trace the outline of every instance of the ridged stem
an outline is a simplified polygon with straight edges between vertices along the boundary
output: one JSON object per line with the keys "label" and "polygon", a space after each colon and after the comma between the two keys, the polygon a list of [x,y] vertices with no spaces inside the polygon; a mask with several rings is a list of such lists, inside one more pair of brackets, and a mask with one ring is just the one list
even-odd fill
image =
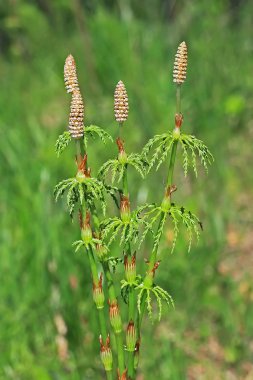
{"label": "ridged stem", "polygon": [[[135,298],[132,296],[130,297],[129,298],[129,304],[128,317],[129,321],[132,320],[134,320],[135,314]],[[130,294],[129,295],[134,295],[133,290],[133,286],[131,286]]]}
{"label": "ridged stem", "polygon": [[[92,249],[93,248],[88,248],[87,250],[90,266],[91,271],[92,275],[93,282],[97,285],[99,281],[98,271],[97,270],[97,266]],[[98,310],[99,318],[100,332],[102,336],[104,343],[107,337],[107,333],[106,322],[105,317],[104,308],[100,309],[96,309]]]}
{"label": "ridged stem", "polygon": [[[172,185],[173,176],[175,163],[177,148],[178,142],[179,141],[175,140],[173,142],[172,149],[170,157],[169,167],[168,172],[166,184],[166,188],[167,188]],[[158,247],[158,243],[155,249],[152,250],[148,266],[148,273],[150,273],[154,267],[155,264],[157,260]],[[160,230],[162,221],[163,219],[163,213],[160,218],[157,230],[158,231]],[[146,275],[145,279],[144,278],[144,283],[145,285],[145,280],[150,281],[150,276]]]}
{"label": "ridged stem", "polygon": [[181,112],[181,84],[177,84],[176,91],[176,112],[179,113]]}
{"label": "ridged stem", "polygon": [[113,380],[113,375],[112,371],[106,371],[107,380]]}
{"label": "ridged stem", "polygon": [[[99,325],[100,329],[100,333],[104,342],[106,341],[108,334],[107,335],[107,330],[105,314],[104,308],[99,308],[97,309],[98,313]],[[87,250],[90,265],[92,276],[93,282],[97,285],[99,280],[97,268],[97,266],[92,249],[90,246]],[[112,371],[106,371],[106,374],[107,380],[112,380],[113,376]]]}
{"label": "ridged stem", "polygon": [[[177,150],[178,140],[174,140],[173,143],[170,158],[168,171],[166,185],[166,189],[172,185],[174,170],[176,156]],[[151,255],[149,260],[148,269],[147,273],[144,279],[144,285],[145,283],[151,286],[150,282],[150,276],[149,274],[152,270],[157,260],[158,246],[156,244],[156,248],[152,250]],[[138,318],[137,329],[137,335],[139,340],[141,333],[141,326],[145,310],[146,295],[143,295],[141,302],[140,309],[140,313]],[[176,113],[179,114],[181,113],[181,84],[177,84],[176,93]],[[160,230],[163,217],[163,215],[161,215],[158,225],[157,230],[158,231]]]}
{"label": "ridged stem", "polygon": [[[108,291],[109,299],[111,304],[116,301],[118,303],[117,299],[114,284],[113,278],[109,267],[108,262],[103,262],[102,264],[105,275]],[[122,331],[116,333],[114,330],[116,338],[117,348],[118,366],[121,374],[124,372],[125,368],[124,347],[123,342]],[[120,314],[120,318],[121,320],[121,316]]]}
{"label": "ridged stem", "polygon": [[81,159],[82,151],[81,141],[80,139],[76,139],[75,143],[76,145],[76,155],[77,163],[79,164]]}
{"label": "ridged stem", "polygon": [[171,151],[169,167],[168,172],[166,184],[166,188],[167,188],[172,185],[174,170],[176,155],[177,150],[178,140],[174,140],[172,145],[172,149]]}
{"label": "ridged stem", "polygon": [[116,341],[118,349],[117,356],[118,354],[118,367],[120,374],[121,375],[122,375],[125,369],[125,361],[124,346],[123,342],[122,331],[121,332],[115,333]]}
{"label": "ridged stem", "polygon": [[[134,311],[135,304],[135,300],[134,287],[130,285],[129,289],[128,300],[128,324],[131,320],[134,321],[135,319],[135,309]],[[134,352],[128,352],[128,361],[127,365],[128,369],[128,376],[129,380],[133,380],[134,378]],[[122,180],[123,194],[124,196],[129,197],[128,179],[127,174],[127,170],[128,168],[126,164],[126,166]],[[131,246],[129,242],[128,244],[126,253],[128,257],[132,257]]]}
{"label": "ridged stem", "polygon": [[[111,273],[109,265],[107,261],[102,261],[102,265],[105,276],[107,286],[108,290],[109,300],[111,304],[116,301],[117,302],[118,302],[115,289],[113,277]],[[123,342],[122,331],[117,333],[114,331],[115,332],[117,348],[118,366],[121,374],[122,373],[123,373],[125,368],[124,347]],[[97,232],[99,228],[99,221],[96,210],[94,208],[93,213],[92,212],[95,229]],[[120,319],[121,319],[121,315],[120,315]]]}
{"label": "ridged stem", "polygon": [[117,300],[114,284],[112,274],[111,274],[109,266],[107,260],[106,262],[102,262],[103,269],[104,271],[107,284],[109,297],[110,301],[111,302],[115,300]]}
{"label": "ridged stem", "polygon": [[[98,286],[99,279],[97,267],[97,264],[94,257],[93,251],[91,247],[90,246],[87,250],[92,278],[94,284]],[[98,316],[100,332],[104,343],[106,341],[107,337],[107,329],[105,315],[104,308],[100,308],[102,309],[97,309],[98,313]],[[81,139],[77,139],[76,142],[76,155],[77,163],[79,164],[82,159],[82,149],[85,153],[84,145]],[[105,371],[107,380],[113,380],[113,376],[112,371]],[[86,207],[85,202],[83,202],[81,211],[84,219],[86,212]]]}
{"label": "ridged stem", "polygon": [[[134,287],[132,286],[129,287],[128,302],[128,322],[133,321],[135,321],[135,304],[136,304],[135,300]],[[128,352],[128,374],[129,380],[133,380],[134,378],[134,352]],[[128,257],[131,257],[131,247],[129,242],[127,252]]]}
{"label": "ridged stem", "polygon": [[129,196],[128,181],[127,172],[127,168],[128,170],[127,163],[125,169],[124,174],[122,180],[123,194],[127,197]]}
{"label": "ridged stem", "polygon": [[[92,276],[93,282],[97,285],[99,280],[97,268],[97,266],[92,249],[90,246],[87,250],[90,265]],[[102,309],[97,309],[98,313],[99,321],[100,333],[104,342],[106,341],[107,337],[107,329],[105,315],[104,308],[100,308]],[[112,380],[113,378],[112,371],[106,371],[106,374],[107,380]]]}

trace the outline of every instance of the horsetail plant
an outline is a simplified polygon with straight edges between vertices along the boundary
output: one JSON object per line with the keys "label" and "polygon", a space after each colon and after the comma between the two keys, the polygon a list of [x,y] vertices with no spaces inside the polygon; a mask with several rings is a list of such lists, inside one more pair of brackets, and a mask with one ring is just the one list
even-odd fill
{"label": "horsetail plant", "polygon": [[[97,176],[92,176],[88,161],[87,150],[90,138],[98,138],[104,143],[113,141],[110,135],[97,125],[84,126],[84,105],[79,85],[74,58],[70,54],[66,59],[64,69],[64,78],[66,90],[71,96],[68,130],[61,134],[56,143],[56,152],[58,157],[73,140],[76,147],[76,158],[77,172],[73,177],[61,181],[55,188],[56,201],[66,193],[66,200],[71,219],[77,214],[80,226],[80,239],[73,243],[75,250],[84,250],[91,273],[91,286],[93,300],[97,310],[99,330],[97,336],[100,346],[100,355],[107,379],[135,380],[138,365],[141,340],[141,327],[145,309],[152,320],[154,311],[153,302],[157,301],[159,321],[162,315],[163,302],[170,306],[174,305],[171,295],[153,281],[160,264],[158,256],[161,241],[166,223],[173,225],[174,237],[170,250],[174,250],[181,227],[185,227],[188,235],[188,250],[190,250],[193,238],[199,239],[202,224],[196,215],[181,205],[175,204],[172,200],[173,193],[177,190],[173,177],[178,147],[181,147],[184,174],[188,175],[188,169],[192,167],[197,177],[197,157],[206,170],[214,158],[203,142],[190,135],[182,133],[183,116],[181,112],[181,87],[186,80],[187,60],[187,45],[183,41],[179,46],[175,57],[173,80],[176,86],[176,109],[174,130],[152,137],[144,147],[141,153],[127,153],[122,135],[130,128],[126,124],[129,112],[128,97],[124,83],[120,80],[115,88],[114,99],[114,116],[118,124],[116,144],[119,154],[102,164]],[[131,190],[128,178],[128,172],[135,169],[142,179],[148,174],[155,164],[157,169],[168,160],[168,168],[166,184],[161,202],[139,205],[134,210],[131,206]],[[150,254],[147,264],[147,271],[143,274],[138,272],[138,258],[142,244],[148,236],[153,242],[147,248]],[[114,273],[118,265],[123,267],[124,277],[119,284],[115,282]],[[107,209],[108,197],[112,197],[118,210],[117,215],[110,215],[112,211]],[[111,335],[115,336],[116,345],[115,350],[111,348]],[[120,284],[121,296],[117,291]],[[104,299],[107,294],[108,300]]]}

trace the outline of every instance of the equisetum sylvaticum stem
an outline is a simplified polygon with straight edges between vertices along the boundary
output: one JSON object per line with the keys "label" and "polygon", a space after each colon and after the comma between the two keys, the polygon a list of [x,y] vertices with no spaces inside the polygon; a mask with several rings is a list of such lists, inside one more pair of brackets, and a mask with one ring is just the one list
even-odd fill
{"label": "equisetum sylvaticum stem", "polygon": [[[128,172],[127,153],[125,152],[124,143],[121,139],[121,131],[124,127],[124,122],[127,121],[129,108],[127,91],[123,82],[119,81],[115,88],[114,99],[114,108],[115,118],[119,125],[117,143],[119,152],[118,155],[118,161],[123,164],[122,189],[122,193],[120,201],[120,216],[123,223],[129,223],[131,213],[130,206],[130,200],[128,180]],[[133,284],[129,284],[128,303],[128,327],[130,323],[134,327],[135,309],[134,311],[135,299],[134,288]],[[128,352],[127,368],[128,378],[133,380],[134,372],[134,359],[135,341],[133,349],[129,347],[127,337],[129,336],[127,327],[126,336],[126,348]],[[125,248],[125,256],[124,258],[125,276],[127,280],[127,275],[128,261],[132,260],[131,243],[128,241]],[[136,281],[134,277],[133,282]]]}
{"label": "equisetum sylvaticum stem", "polygon": [[[111,322],[114,332],[116,338],[117,350],[118,361],[119,373],[123,373],[125,369],[124,350],[123,340],[122,333],[122,320],[120,311],[119,306],[117,311],[118,315],[117,317],[118,321],[118,330],[115,325],[111,319]],[[109,300],[108,298],[109,307],[112,305],[118,305],[118,299],[116,295],[116,292],[114,284],[114,280],[109,266],[108,261],[101,261],[101,262],[105,276],[106,285],[107,285]],[[99,219],[97,215],[97,210],[93,207],[93,213],[94,229],[97,236],[99,233]]]}
{"label": "equisetum sylvaticum stem", "polygon": [[[94,176],[89,167],[87,150],[90,138],[99,137],[102,142],[113,141],[110,135],[103,129],[95,125],[84,126],[84,105],[79,86],[74,58],[70,54],[66,59],[64,69],[64,78],[66,90],[71,96],[68,130],[60,135],[56,143],[56,150],[58,157],[67,147],[71,141],[75,141],[77,173],[72,177],[64,180],[55,186],[55,194],[56,200],[65,194],[68,208],[71,219],[78,210],[81,239],[73,243],[76,253],[81,247],[91,274],[91,284],[93,300],[97,310],[99,331],[97,335],[100,345],[100,357],[108,380],[136,380],[141,340],[141,326],[146,309],[151,320],[153,316],[153,303],[157,302],[157,316],[160,321],[164,303],[173,307],[173,300],[167,291],[153,281],[160,264],[158,258],[159,248],[166,222],[172,223],[174,235],[171,250],[173,251],[181,228],[186,228],[190,250],[193,237],[198,238],[202,225],[197,216],[183,206],[175,204],[171,197],[176,188],[174,181],[175,157],[182,151],[184,172],[186,176],[190,167],[197,176],[196,158],[199,158],[206,171],[213,158],[206,145],[193,136],[182,133],[181,128],[183,121],[181,110],[181,87],[186,78],[187,58],[187,48],[184,41],[179,46],[175,57],[173,80],[176,86],[176,102],[175,125],[172,131],[168,130],[161,135],[156,135],[147,142],[141,153],[126,153],[122,136],[129,127],[125,124],[129,111],[127,91],[122,80],[117,83],[114,94],[114,116],[119,125],[117,141],[118,153],[115,159],[110,159],[103,164],[99,170],[98,175]],[[163,197],[160,203],[152,203],[138,206],[134,209],[131,204],[128,174],[130,170],[136,170],[143,179],[154,166],[159,169],[162,164],[168,160],[167,178]],[[138,272],[138,253],[147,236],[151,236],[152,242],[145,275]],[[117,295],[114,271],[120,265],[124,265],[124,277],[120,280],[122,298]],[[119,210],[118,215],[111,217],[109,215],[107,196],[111,196]],[[115,334],[115,353],[111,348],[111,334]],[[104,298],[108,293],[108,301]]]}
{"label": "equisetum sylvaticum stem", "polygon": [[[93,288],[93,296],[94,302],[97,308],[98,313],[98,317],[100,332],[100,341],[101,351],[100,353],[102,362],[103,362],[106,373],[107,379],[113,379],[112,370],[112,352],[111,352],[109,335],[107,331],[106,320],[105,316],[104,303],[104,296],[102,284],[102,275],[98,276],[97,264],[95,259],[93,250],[91,246],[87,246],[86,249],[89,261],[92,276]],[[85,202],[83,201],[82,209],[80,211],[81,217],[83,220],[87,216],[90,211],[86,208]],[[77,162],[80,161],[80,155],[82,151],[81,145],[79,139],[76,143],[77,157]],[[87,240],[88,231],[84,231],[86,232],[84,236]],[[91,226],[85,226],[85,229],[88,230]],[[81,229],[84,230],[84,229],[81,225]],[[85,155],[85,149],[83,149],[84,153]]]}
{"label": "equisetum sylvaticum stem", "polygon": [[[183,118],[181,114],[181,85],[184,81],[186,77],[187,57],[187,48],[184,42],[180,45],[183,48],[179,51],[178,49],[174,65],[174,81],[176,84],[176,108],[175,123],[175,127],[173,131],[174,139],[172,143],[170,158],[165,191],[165,199],[162,200],[162,207],[163,202],[167,203],[167,207],[170,207],[171,201],[171,193],[170,191],[167,198],[167,189],[171,189],[172,185],[174,169],[176,157],[178,142],[178,135],[180,135],[180,129],[182,122]],[[157,261],[158,245],[156,245],[152,250],[149,261],[148,265],[148,269],[146,275],[144,279],[144,284],[148,287],[152,287],[155,273],[154,269]],[[143,315],[144,315],[146,298],[144,294],[141,300],[140,313],[138,331],[138,336],[140,340],[140,332]],[[161,215],[157,230],[158,232],[161,227],[163,216]],[[181,69],[177,60],[184,61],[179,63],[183,65],[183,74]],[[181,122],[179,126],[177,123],[177,118],[180,118]]]}

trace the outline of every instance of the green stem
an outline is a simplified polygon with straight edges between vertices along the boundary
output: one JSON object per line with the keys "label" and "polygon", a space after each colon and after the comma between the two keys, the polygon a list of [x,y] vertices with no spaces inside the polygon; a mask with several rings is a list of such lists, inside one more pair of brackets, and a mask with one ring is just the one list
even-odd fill
{"label": "green stem", "polygon": [[[92,249],[90,248],[87,249],[89,259],[92,276],[93,281],[97,286],[99,279],[98,274],[97,267],[93,253]],[[107,333],[106,322],[105,317],[104,308],[100,309],[96,309],[98,310],[99,320],[100,332],[102,336],[103,340],[104,343],[107,337]]]}
{"label": "green stem", "polygon": [[173,142],[172,149],[171,153],[169,166],[167,180],[167,186],[165,187],[168,187],[172,185],[174,169],[176,156],[178,141],[179,140],[174,140]]}
{"label": "green stem", "polygon": [[102,264],[106,279],[108,290],[109,298],[111,302],[117,300],[114,284],[112,274],[111,274],[109,266],[107,261],[103,262],[102,263]]}
{"label": "green stem", "polygon": [[127,171],[128,167],[126,163],[125,170],[123,176],[122,182],[123,190],[123,194],[128,197],[129,196],[128,183]]}
{"label": "green stem", "polygon": [[[132,319],[134,322],[135,318],[135,302],[134,287],[130,285],[128,297],[128,321],[129,323]],[[128,355],[128,376],[130,380],[134,380],[134,352],[129,352]],[[128,171],[128,165],[126,164],[123,176],[122,183],[123,191],[123,195],[129,198],[128,176],[127,169]],[[132,256],[130,243],[128,243],[127,252],[127,256],[130,257]],[[122,126],[122,122],[119,125],[119,138],[120,136],[120,131]]]}
{"label": "green stem", "polygon": [[[123,342],[122,331],[121,331],[117,333],[115,332],[117,348],[118,365],[120,373],[122,374],[124,372],[125,368],[125,360],[124,347]],[[111,303],[116,301],[118,303],[117,299],[113,280],[108,263],[109,262],[104,262],[102,263],[106,279],[108,289],[109,299]],[[121,320],[121,315],[120,318]]]}
{"label": "green stem", "polygon": [[[97,285],[99,280],[98,275],[97,267],[92,249],[90,246],[87,250],[91,271],[93,282]],[[101,337],[102,335],[103,342],[106,342],[107,336],[107,332],[105,315],[104,308],[97,309],[98,311],[98,315],[100,331]],[[81,162],[82,158],[82,149],[85,155],[85,148],[83,142],[83,140],[79,139],[77,140],[76,141],[76,157],[78,165]],[[112,371],[106,371],[106,376],[107,380],[113,380],[113,375]],[[86,211],[86,206],[84,201],[83,203],[82,207],[82,211],[83,217],[85,217]]]}
{"label": "green stem", "polygon": [[[107,336],[107,331],[105,315],[104,308],[99,308],[101,309],[97,309],[98,313],[99,321],[100,333],[104,342],[106,342]],[[91,269],[92,277],[94,283],[97,284],[99,280],[98,277],[98,273],[96,264],[93,252],[91,248],[88,248],[87,251]],[[106,371],[106,374],[107,380],[111,380],[113,379],[112,375],[112,371]]]}
{"label": "green stem", "polygon": [[102,338],[103,338],[103,342],[105,342],[107,337],[106,327],[106,323],[105,318],[104,309],[96,309],[98,310],[99,320],[99,324],[101,332]]}
{"label": "green stem", "polygon": [[[116,301],[117,302],[118,302],[115,289],[114,282],[110,269],[108,262],[109,261],[101,261],[106,280],[106,282],[108,290],[109,299],[111,303]],[[117,334],[116,333],[117,352],[119,369],[122,374],[125,368],[124,347],[123,343],[122,332],[121,332]],[[92,210],[92,214],[96,232],[98,232],[99,228],[99,220],[97,215],[97,211],[95,208]],[[121,335],[121,338],[118,336]]]}
{"label": "green stem", "polygon": [[[178,140],[174,140],[173,143],[170,158],[167,178],[166,185],[166,189],[172,185],[174,170],[176,156],[177,150]],[[158,246],[157,244],[156,249],[152,250],[149,262],[148,270],[146,275],[144,279],[144,284],[149,284],[150,287],[152,284],[150,286],[150,277],[149,273],[153,268],[157,260]],[[141,326],[145,310],[145,304],[147,296],[144,294],[141,300],[140,311],[137,321],[137,335],[139,340],[141,333]],[[179,84],[176,89],[176,111],[179,115],[181,112],[181,85]],[[163,215],[162,214],[157,228],[157,232],[160,229]]]}
{"label": "green stem", "polygon": [[[148,275],[152,270],[153,269],[155,264],[157,260],[158,244],[157,244],[156,248],[152,250],[151,255],[149,261],[147,273],[144,279],[144,284],[148,285],[151,286],[149,283],[150,283],[150,275]],[[163,216],[164,215],[161,215],[159,223],[157,229],[157,231],[159,231],[161,224]]]}
{"label": "green stem", "polygon": [[97,285],[99,280],[98,277],[98,273],[96,264],[92,249],[90,247],[86,250],[88,251],[88,256],[90,264],[91,271],[93,280],[96,285]]}
{"label": "green stem", "polygon": [[146,297],[143,297],[141,304],[140,310],[141,312],[139,314],[138,323],[139,321],[138,326],[138,338],[140,338],[140,329],[141,325],[145,310],[145,303]]}
{"label": "green stem", "polygon": [[125,369],[124,345],[123,342],[122,332],[118,332],[120,333],[115,333],[116,340],[118,351],[117,353],[118,357],[118,366],[120,374],[122,375]]}
{"label": "green stem", "polygon": [[[176,139],[173,143],[170,159],[168,174],[166,184],[166,188],[172,185],[174,169],[176,156],[177,148],[178,141]],[[156,245],[156,248],[152,250],[151,255],[149,261],[148,269],[148,273],[152,270],[157,260],[158,245]],[[160,230],[163,217],[163,214],[162,213],[157,229],[158,232]],[[148,275],[147,274],[144,280],[144,284],[147,279],[147,277]]]}
{"label": "green stem", "polygon": [[134,380],[135,371],[134,368],[134,352],[128,352],[128,379],[130,380]]}
{"label": "green stem", "polygon": [[[133,285],[129,287],[128,302],[128,322],[133,321],[135,321],[135,298]],[[128,370],[128,376],[130,380],[134,379],[134,352],[128,352],[128,360],[127,364]],[[122,181],[123,190],[123,194],[128,197],[129,197],[128,179],[127,172],[128,168],[127,165],[126,165]],[[127,256],[130,257],[132,256],[130,243],[129,241],[127,248]]]}
{"label": "green stem", "polygon": [[[132,286],[131,285],[129,289],[128,302],[128,321],[130,322],[131,320],[135,322],[135,327],[137,324],[135,320],[135,302],[134,287]],[[135,379],[134,378],[134,352],[128,352],[128,372],[129,380]]]}
{"label": "green stem", "polygon": [[76,146],[76,156],[77,164],[79,164],[81,162],[82,158],[82,150],[84,150],[84,154],[85,154],[84,143],[83,145],[83,140],[79,139],[78,138],[75,142]]}
{"label": "green stem", "polygon": [[[166,185],[166,189],[170,186],[172,185],[176,157],[178,142],[179,141],[175,139],[172,144],[172,148],[170,156],[169,166],[168,171]],[[155,263],[157,259],[158,245],[156,245],[156,249],[155,250],[153,249],[151,253],[151,256],[149,262],[148,272],[153,269]],[[177,113],[180,113],[181,109],[181,84],[177,85],[176,94],[176,107]],[[158,225],[157,232],[160,229],[163,217],[163,215],[162,214]],[[145,283],[145,279],[144,282]]]}
{"label": "green stem", "polygon": [[134,291],[134,287],[132,286],[130,286],[129,293],[129,304],[128,317],[129,321],[132,320],[134,321],[135,313],[135,302]]}
{"label": "green stem", "polygon": [[[99,321],[100,333],[104,342],[106,342],[107,336],[106,322],[104,308],[99,308],[101,309],[97,309],[98,313]],[[92,249],[90,248],[88,249],[87,249],[90,265],[92,276],[93,281],[97,284],[98,280],[98,273],[96,264]],[[112,380],[113,378],[112,371],[106,371],[106,374],[107,380]]]}
{"label": "green stem", "polygon": [[[106,280],[106,282],[108,290],[109,299],[111,303],[115,301],[117,301],[118,303],[114,285],[114,281],[107,261],[102,261],[102,265]],[[124,348],[123,343],[122,332],[115,334],[117,338],[116,341],[117,345],[117,349],[118,363],[120,371],[123,372],[125,367],[124,362],[125,362],[124,357]],[[99,225],[99,221],[98,219],[96,210],[93,210],[93,218],[96,230],[98,230]],[[117,335],[121,335],[121,339],[117,336]]]}
{"label": "green stem", "polygon": [[179,113],[181,112],[181,84],[177,84],[176,93],[176,112]]}
{"label": "green stem", "polygon": [[[130,320],[133,320],[134,322],[135,316],[135,301],[134,290],[134,286],[130,286],[129,289],[128,308],[129,306],[128,314],[128,318],[130,323]],[[129,241],[128,243],[127,252],[127,256],[131,258],[132,254],[131,253],[131,246]]]}
{"label": "green stem", "polygon": [[121,138],[122,132],[121,131],[123,128],[123,122],[119,122],[118,125],[119,123],[118,136],[120,138]]}
{"label": "green stem", "polygon": [[113,376],[112,371],[106,371],[106,374],[107,380],[113,380]]}

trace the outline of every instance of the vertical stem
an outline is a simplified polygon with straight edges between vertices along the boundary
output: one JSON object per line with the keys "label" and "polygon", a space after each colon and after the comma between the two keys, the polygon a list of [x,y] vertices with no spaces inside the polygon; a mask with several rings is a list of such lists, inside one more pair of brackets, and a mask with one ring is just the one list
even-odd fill
{"label": "vertical stem", "polygon": [[146,298],[144,296],[141,303],[141,312],[137,315],[139,315],[138,319],[138,323],[139,321],[137,328],[138,326],[138,338],[140,338],[140,328],[144,314],[145,310],[145,302]]}
{"label": "vertical stem", "polygon": [[76,145],[76,156],[77,164],[79,164],[81,162],[82,158],[82,149],[84,149],[83,142],[81,139],[76,139],[75,143]]}
{"label": "vertical stem", "polygon": [[107,261],[103,261],[102,264],[106,279],[107,283],[108,290],[109,296],[110,301],[113,301],[117,299],[115,290],[113,281],[112,274],[111,274],[109,266]]}
{"label": "vertical stem", "polygon": [[[152,270],[157,260],[158,244],[155,249],[152,250],[151,255],[149,260],[147,273],[150,273]],[[150,282],[150,276],[146,275],[144,279],[144,283],[145,285],[145,281],[148,285]],[[161,215],[159,223],[157,228],[157,232],[160,228],[160,225],[162,221],[163,217],[163,215]]]}
{"label": "vertical stem", "polygon": [[112,371],[106,371],[107,380],[113,380],[113,376]]}
{"label": "vertical stem", "polygon": [[[177,150],[178,140],[174,140],[172,146],[170,157],[168,172],[166,184],[166,188],[172,185],[174,170],[176,155]],[[181,113],[181,85],[179,84],[177,85],[176,94],[176,109],[177,113]],[[158,245],[157,247],[154,251],[153,249],[151,255],[149,262],[149,270],[152,270],[157,258]],[[161,217],[158,226],[157,231],[160,229],[160,225],[162,221],[162,215]]]}
{"label": "vertical stem", "polygon": [[134,352],[128,352],[128,375],[129,380],[133,380],[134,378]]}
{"label": "vertical stem", "polygon": [[[109,267],[108,261],[102,261],[102,265],[106,280],[106,281],[110,303],[117,302],[118,302],[114,285],[114,281]],[[124,369],[125,369],[124,350],[123,340],[122,336],[122,332],[115,334],[116,338],[117,349],[118,363],[120,372],[123,373]],[[99,231],[98,230],[99,226],[99,220],[97,214],[96,209],[93,209],[93,218],[95,226],[95,230]]]}
{"label": "vertical stem", "polygon": [[[136,320],[135,319],[135,302],[134,287],[130,285],[129,289],[128,300],[128,322]],[[134,379],[134,352],[128,352],[128,375],[130,380]],[[128,169],[127,165],[126,165],[122,181],[123,191],[124,196],[130,197],[129,196],[128,180],[127,173],[127,169]],[[129,241],[127,248],[127,256],[130,257],[132,256],[130,243]]]}
{"label": "vertical stem", "polygon": [[172,149],[171,153],[169,166],[167,180],[167,187],[172,185],[174,169],[176,156],[178,141],[179,140],[174,140],[173,142]]}
{"label": "vertical stem", "polygon": [[129,195],[128,184],[127,169],[128,168],[127,165],[126,163],[126,165],[122,181],[123,190],[123,194],[128,197]]}
{"label": "vertical stem", "polygon": [[[166,184],[166,188],[172,185],[174,170],[176,155],[177,150],[178,140],[174,140],[173,143],[170,158],[167,179]],[[144,294],[141,300],[140,313],[137,319],[137,335],[139,339],[141,334],[140,330],[145,310],[146,294]],[[176,113],[180,114],[181,112],[181,84],[177,84],[176,93]],[[157,259],[158,245],[154,251],[154,249],[152,250],[149,262],[148,271],[147,273],[149,273],[153,268]],[[150,282],[150,279],[147,274],[144,279],[144,284]],[[162,220],[162,214],[157,228],[157,232],[160,228],[160,227]]]}
{"label": "vertical stem", "polygon": [[[103,342],[106,342],[107,337],[106,322],[104,310],[104,308],[100,308],[102,309],[97,309],[98,313],[99,321],[100,331],[101,337],[102,335]],[[98,279],[98,273],[96,264],[92,249],[90,248],[88,249],[87,250],[89,259],[91,270],[93,281],[94,282],[97,284],[99,280]],[[107,380],[113,380],[113,378],[112,371],[105,371],[106,373]]]}
{"label": "vertical stem", "polygon": [[132,320],[134,320],[135,312],[135,301],[133,289],[133,286],[131,286],[129,296],[129,304],[128,317],[129,321]]}
{"label": "vertical stem", "polygon": [[124,347],[123,342],[122,332],[118,333],[115,333],[116,341],[118,349],[118,366],[120,374],[122,375],[125,369],[124,349],[122,348]]}
{"label": "vertical stem", "polygon": [[119,139],[122,133],[121,130],[123,127],[123,122],[119,122],[118,125],[119,123],[118,135]]}
{"label": "vertical stem", "polygon": [[[92,248],[90,246],[87,250],[90,265],[92,277],[94,284],[98,285],[99,280],[96,261],[95,260]],[[104,342],[106,342],[107,336],[107,331],[105,315],[104,308],[97,308],[99,321],[100,333]],[[76,142],[76,160],[79,165],[82,160],[82,151],[83,151],[85,155],[85,147],[83,141],[84,140],[78,139],[74,142]],[[109,371],[105,371],[106,373],[106,379],[109,380],[113,380],[113,375],[111,370]],[[82,212],[81,210],[84,219],[86,212],[86,206],[85,202],[83,202],[82,207]]]}
{"label": "vertical stem", "polygon": [[81,144],[80,139],[78,139],[74,142],[76,143],[76,148],[77,158],[78,160],[81,154]]}
{"label": "vertical stem", "polygon": [[101,331],[102,339],[103,337],[103,341],[104,343],[107,337],[106,326],[104,311],[104,309],[96,309],[98,310],[99,322],[100,327]]}
{"label": "vertical stem", "polygon": [[179,113],[181,112],[181,84],[177,84],[176,93],[176,112]]}
{"label": "vertical stem", "polygon": [[[97,267],[96,264],[92,249],[90,248],[88,249],[87,249],[90,265],[92,276],[93,282],[97,285],[99,280],[98,275]],[[106,330],[107,332],[106,323],[104,309],[105,308],[101,309],[98,309],[99,318],[100,332],[102,336],[104,342],[106,341],[107,335]]]}
{"label": "vertical stem", "polygon": [[[118,365],[120,373],[121,374],[123,373],[125,369],[124,348],[122,335],[122,331],[118,332],[115,331],[115,332],[117,347]],[[103,267],[105,274],[107,282],[109,297],[111,303],[116,301],[117,303],[117,299],[113,282],[113,280],[109,267],[108,262],[103,262]]]}

